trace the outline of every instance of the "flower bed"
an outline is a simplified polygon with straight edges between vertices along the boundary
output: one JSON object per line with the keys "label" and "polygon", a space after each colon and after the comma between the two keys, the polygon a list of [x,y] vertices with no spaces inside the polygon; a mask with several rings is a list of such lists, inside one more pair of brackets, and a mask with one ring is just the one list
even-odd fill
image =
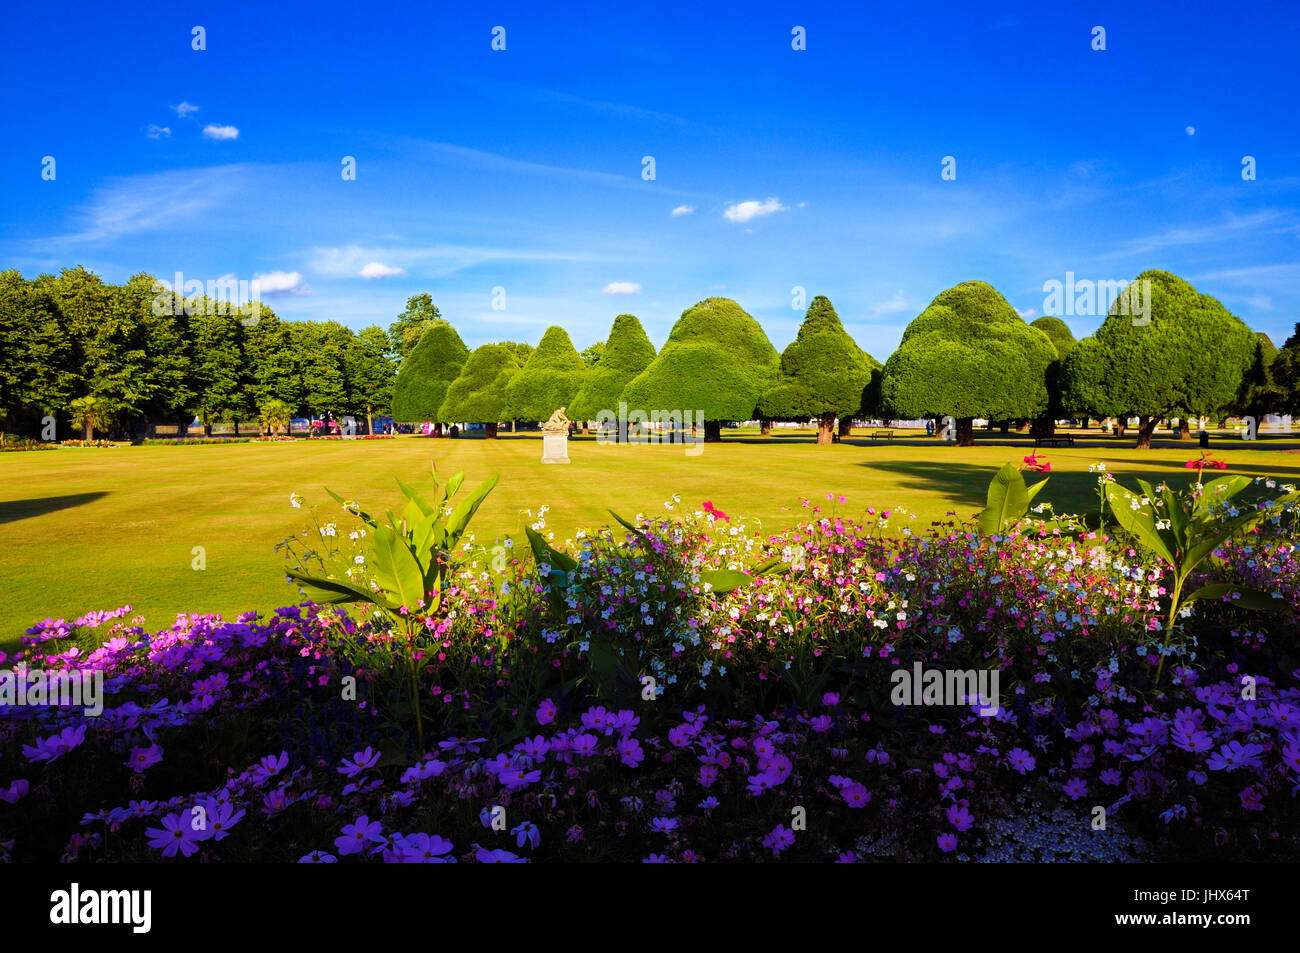
{"label": "flower bed", "polygon": [[[1195,581],[1277,593],[1267,614],[1225,597],[1189,602],[1168,633],[1170,569],[1115,526],[1068,535],[1030,525],[987,536],[956,522],[921,529],[902,511],[845,515],[806,503],[808,518],[782,534],[755,533],[716,506],[635,520],[557,545],[540,513],[526,554],[457,540],[435,602],[361,614],[305,602],[264,619],[185,616],[152,636],[128,610],[33,625],[22,659],[34,669],[104,670],[105,710],[97,719],[67,707],[11,708],[0,724],[0,856],[14,859],[399,861],[642,860],[1288,859],[1300,848],[1295,795],[1300,788],[1300,672],[1292,634],[1300,617],[1300,573],[1293,504],[1270,506],[1283,488],[1257,486],[1258,523],[1220,546]],[[387,584],[384,524],[318,523],[318,561],[336,560],[359,588]],[[921,671],[998,673],[994,697],[937,704],[898,685]],[[298,566],[311,564],[299,543],[284,548]]]}

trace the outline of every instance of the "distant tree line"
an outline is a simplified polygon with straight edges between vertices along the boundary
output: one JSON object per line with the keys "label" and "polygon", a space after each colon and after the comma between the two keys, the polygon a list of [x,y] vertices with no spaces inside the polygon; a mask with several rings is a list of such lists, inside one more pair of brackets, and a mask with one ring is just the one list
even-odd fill
{"label": "distant tree line", "polygon": [[276,430],[284,417],[324,413],[393,415],[404,422],[479,423],[493,438],[501,421],[543,421],[561,406],[574,421],[596,420],[602,411],[702,412],[706,440],[717,440],[727,420],[815,421],[819,443],[831,443],[837,422],[843,436],[854,418],[954,418],[958,443],[969,444],[976,417],[1047,433],[1061,417],[1139,419],[1138,446],[1149,446],[1152,431],[1165,418],[1300,412],[1300,329],[1280,350],[1210,297],[1168,272],[1145,271],[1124,294],[1151,283],[1143,322],[1136,321],[1122,295],[1094,335],[1076,341],[1065,322],[1050,315],[1028,324],[990,284],[969,280],[941,293],[907,326],[898,349],[883,365],[853,342],[828,298],[814,297],[793,343],[778,353],[756,320],[730,299],[708,297],[685,311],[657,353],[635,315],[618,315],[607,339],[579,353],[562,327],[548,327],[538,345],[504,341],[469,349],[427,294],[415,295],[387,331],[375,325],[355,332],[337,322],[283,321],[262,303],[257,314],[220,307],[220,303],[174,296],[174,306],[158,314],[156,282],[146,273],[114,286],[80,267],[28,280],[12,269],[0,275],[0,429],[36,434],[44,416],[54,415],[61,429],[126,433],[147,424],[225,421]]}

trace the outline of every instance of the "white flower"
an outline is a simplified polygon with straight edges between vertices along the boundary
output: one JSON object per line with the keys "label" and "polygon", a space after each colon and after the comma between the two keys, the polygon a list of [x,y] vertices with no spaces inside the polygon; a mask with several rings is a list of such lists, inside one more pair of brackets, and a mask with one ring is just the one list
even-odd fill
{"label": "white flower", "polygon": [[364,556],[360,555],[354,557],[354,563],[358,565],[363,565],[365,561]]}
{"label": "white flower", "polygon": [[290,499],[290,503],[292,507],[297,508],[301,508],[301,502],[295,491],[294,493],[291,493]]}

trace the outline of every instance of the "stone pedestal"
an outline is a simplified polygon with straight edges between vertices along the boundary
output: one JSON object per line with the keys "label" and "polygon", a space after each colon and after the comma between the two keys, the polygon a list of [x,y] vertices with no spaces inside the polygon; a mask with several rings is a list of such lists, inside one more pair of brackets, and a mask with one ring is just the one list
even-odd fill
{"label": "stone pedestal", "polygon": [[571,462],[567,452],[567,446],[568,434],[566,430],[558,432],[543,432],[544,452],[540,462],[544,464],[567,464]]}

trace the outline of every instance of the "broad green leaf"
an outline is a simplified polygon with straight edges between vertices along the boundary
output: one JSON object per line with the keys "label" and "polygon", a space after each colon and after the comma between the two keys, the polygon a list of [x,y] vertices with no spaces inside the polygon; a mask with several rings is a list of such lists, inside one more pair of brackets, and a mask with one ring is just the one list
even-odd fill
{"label": "broad green leaf", "polygon": [[322,604],[337,604],[355,602],[365,602],[387,607],[377,594],[343,581],[319,577],[314,577],[294,571],[288,571],[287,575],[299,582],[312,600]]}
{"label": "broad green leaf", "polygon": [[499,479],[499,474],[494,474],[481,484],[463,501],[456,508],[446,522],[446,530],[449,540],[453,542],[457,539],[486,497],[496,485]]}
{"label": "broad green leaf", "polygon": [[397,535],[387,527],[376,527],[374,544],[371,555],[371,566],[376,580],[395,604],[415,610],[424,598],[424,576],[415,557]]}
{"label": "broad green leaf", "polygon": [[698,573],[700,584],[708,583],[715,594],[723,594],[735,589],[749,584],[753,581],[751,576],[747,573],[735,570],[711,570]]}
{"label": "broad green leaf", "polygon": [[537,532],[528,527],[525,531],[534,555],[535,560],[540,564],[545,563],[553,567],[557,567],[566,573],[575,571],[578,565],[577,560],[565,553],[559,551],[550,546]]}
{"label": "broad green leaf", "polygon": [[649,546],[650,541],[648,536],[641,530],[622,517],[611,509],[607,511],[614,517],[614,519],[624,527]]}
{"label": "broad green leaf", "polygon": [[1009,463],[998,470],[989,485],[985,509],[979,516],[979,529],[985,536],[1002,532],[1008,523],[1025,515],[1028,510],[1028,495],[1021,472]]}
{"label": "broad green leaf", "polygon": [[1107,483],[1105,489],[1106,499],[1117,522],[1127,531],[1133,534],[1146,546],[1172,566],[1176,566],[1175,560],[1164,540],[1156,530],[1153,517],[1139,508],[1134,508],[1135,502],[1140,507],[1140,499],[1126,488],[1117,483]]}
{"label": "broad green leaf", "polygon": [[448,482],[446,488],[446,499],[450,499],[456,495],[462,485],[464,478],[463,470],[454,475]]}
{"label": "broad green leaf", "polygon": [[[367,512],[357,509],[348,511],[353,512],[361,519],[369,525],[373,527],[376,525],[375,521]],[[339,495],[326,487],[326,492],[338,502],[348,508],[349,502]]]}
{"label": "broad green leaf", "polygon": [[1031,503],[1036,495],[1044,488],[1050,478],[1043,480],[1028,487],[1026,491],[1026,502]]}
{"label": "broad green leaf", "polygon": [[399,479],[396,480],[403,493],[407,496],[409,501],[413,504],[425,515],[433,511],[433,507],[428,503],[420,493]]}

